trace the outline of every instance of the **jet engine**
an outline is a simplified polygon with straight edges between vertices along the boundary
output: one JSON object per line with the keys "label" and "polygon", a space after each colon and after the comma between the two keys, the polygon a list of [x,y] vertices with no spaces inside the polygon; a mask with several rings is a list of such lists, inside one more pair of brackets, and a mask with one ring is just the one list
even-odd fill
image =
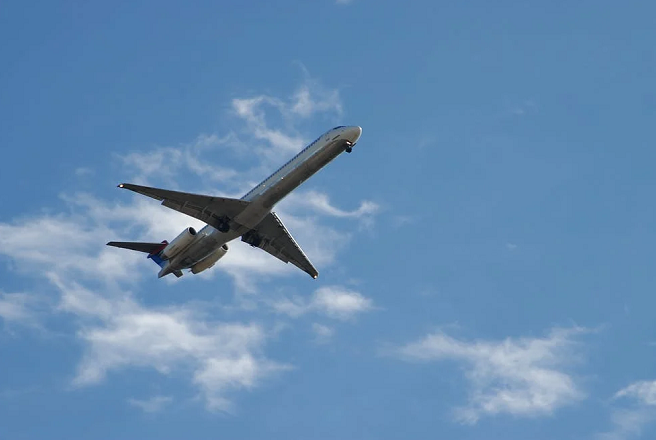
{"label": "jet engine", "polygon": [[162,257],[165,259],[169,259],[187,248],[193,241],[197,233],[193,227],[189,227],[184,230],[172,241],[166,246],[162,252]]}
{"label": "jet engine", "polygon": [[212,267],[216,262],[226,254],[229,248],[227,244],[223,244],[221,247],[204,259],[197,263],[191,267],[191,273],[196,274],[201,272]]}

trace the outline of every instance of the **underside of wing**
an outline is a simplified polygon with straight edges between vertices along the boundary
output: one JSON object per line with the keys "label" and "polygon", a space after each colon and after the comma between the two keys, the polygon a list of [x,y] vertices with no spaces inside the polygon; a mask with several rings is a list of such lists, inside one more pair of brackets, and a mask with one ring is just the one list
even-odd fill
{"label": "underside of wing", "polygon": [[168,190],[125,183],[118,186],[152,198],[161,201],[162,205],[198,219],[220,230],[231,220],[246,208],[250,202],[242,200],[229,198],[202,195]]}
{"label": "underside of wing", "polygon": [[137,242],[119,242],[113,241],[106,244],[110,246],[142,252],[150,254],[156,253],[162,250],[166,246],[167,242],[159,243]]}
{"label": "underside of wing", "polygon": [[284,262],[293,264],[316,279],[318,275],[318,271],[312,264],[308,258],[286,228],[280,219],[274,212],[270,212],[258,226],[242,237],[242,241],[260,248]]}

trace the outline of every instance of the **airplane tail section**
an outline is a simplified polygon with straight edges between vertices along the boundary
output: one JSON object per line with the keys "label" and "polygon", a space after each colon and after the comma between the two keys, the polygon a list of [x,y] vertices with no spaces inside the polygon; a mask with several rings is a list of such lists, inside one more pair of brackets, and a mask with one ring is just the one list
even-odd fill
{"label": "airplane tail section", "polygon": [[178,278],[182,276],[182,271],[178,270],[170,272],[166,269],[168,261],[163,259],[161,254],[164,249],[169,243],[165,240],[160,243],[138,242],[108,242],[107,245],[120,248],[142,252],[148,254],[147,258],[153,260],[161,269],[159,277],[163,276],[164,272],[168,273],[172,273]]}
{"label": "airplane tail section", "polygon": [[164,249],[168,243],[166,240],[160,243],[136,242],[115,242],[113,241],[106,244],[109,246],[133,250],[150,254],[156,254],[160,252]]}

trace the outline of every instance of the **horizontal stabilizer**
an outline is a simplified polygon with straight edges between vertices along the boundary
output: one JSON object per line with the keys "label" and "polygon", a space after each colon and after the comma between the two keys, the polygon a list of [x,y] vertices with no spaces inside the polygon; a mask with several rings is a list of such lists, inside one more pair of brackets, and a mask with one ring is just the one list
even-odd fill
{"label": "horizontal stabilizer", "polygon": [[150,254],[155,254],[161,251],[167,244],[166,242],[159,243],[137,242],[115,242],[114,241],[106,243],[109,246],[133,250]]}

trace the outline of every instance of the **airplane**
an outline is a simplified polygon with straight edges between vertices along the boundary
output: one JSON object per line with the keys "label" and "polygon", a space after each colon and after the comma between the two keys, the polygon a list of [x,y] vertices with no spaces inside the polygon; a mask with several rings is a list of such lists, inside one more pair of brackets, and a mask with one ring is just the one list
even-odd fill
{"label": "airplane", "polygon": [[107,245],[147,253],[147,257],[160,266],[158,279],[172,273],[178,278],[184,275],[182,270],[190,269],[191,274],[197,274],[214,266],[229,251],[228,242],[238,238],[250,245],[261,249],[286,263],[291,263],[315,279],[319,273],[272,209],[280,201],[343,152],[350,153],[361,136],[362,130],[360,126],[337,126],[324,133],[241,198],[237,199],[180,192],[126,183],[118,184],[119,188],[127,189],[160,201],[162,205],[203,221],[207,225],[197,231],[192,227],[185,228],[171,243],[165,240],[160,243],[110,241]]}

